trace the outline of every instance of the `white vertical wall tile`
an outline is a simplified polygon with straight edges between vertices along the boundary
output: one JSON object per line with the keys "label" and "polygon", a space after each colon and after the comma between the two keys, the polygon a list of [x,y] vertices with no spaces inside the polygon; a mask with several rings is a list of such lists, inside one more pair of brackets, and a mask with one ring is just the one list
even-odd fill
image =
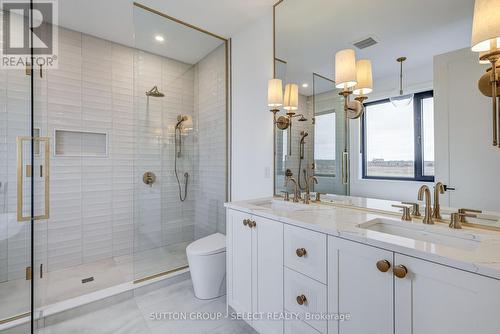
{"label": "white vertical wall tile", "polygon": [[[54,270],[176,243],[189,241],[217,230],[224,232],[225,163],[225,48],[220,47],[196,65],[188,64],[154,55],[66,29],[59,29],[59,69],[46,71],[35,83],[35,127],[40,128],[40,135],[49,137],[53,150],[55,129],[107,133],[108,157],[55,156],[51,151],[51,218],[36,225],[37,262],[43,262],[48,270]],[[0,282],[22,277],[29,262],[30,225],[18,223],[13,215],[16,211],[16,137],[30,134],[29,79],[22,71],[0,71],[0,203],[0,228],[0,244]],[[174,171],[175,129],[178,114],[193,118],[194,129],[182,132],[183,156],[177,161],[183,189],[184,173],[189,173],[188,194],[186,201],[181,203]],[[157,175],[157,182],[151,187],[143,184],[142,177],[147,170]],[[144,93],[156,85],[166,95],[162,98],[147,98]],[[43,198],[39,193],[36,199],[43,205]]]}

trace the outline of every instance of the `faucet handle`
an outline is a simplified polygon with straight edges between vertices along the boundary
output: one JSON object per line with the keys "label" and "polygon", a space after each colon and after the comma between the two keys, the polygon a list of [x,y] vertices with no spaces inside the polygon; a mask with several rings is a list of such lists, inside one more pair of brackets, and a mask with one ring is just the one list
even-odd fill
{"label": "faucet handle", "polygon": [[287,191],[282,191],[280,192],[284,194],[284,201],[288,201],[290,200],[289,196],[289,192]]}
{"label": "faucet handle", "polygon": [[467,222],[466,217],[475,218],[478,216],[473,214],[476,213],[481,214],[482,212],[481,210],[469,209],[462,208],[458,210],[459,218],[460,216],[460,221],[461,223],[465,223]]}
{"label": "faucet handle", "polygon": [[316,192],[315,197],[315,202],[317,202],[317,203],[321,202],[321,196],[323,195],[327,195],[326,193]]}
{"label": "faucet handle", "polygon": [[[465,209],[460,209],[458,213],[452,213],[450,222],[449,227],[455,229],[461,229],[462,227],[462,222],[468,222],[464,219],[467,217],[473,218],[477,218],[477,215],[475,214],[468,213],[464,212],[460,212],[461,210],[463,211]],[[470,210],[478,213],[482,213],[481,212],[477,212],[477,210]]]}
{"label": "faucet handle", "polygon": [[421,217],[420,209],[420,205],[419,203],[407,202],[402,202],[403,205],[410,205],[412,209],[412,213],[411,214],[416,217]]}
{"label": "faucet handle", "polygon": [[406,206],[402,205],[392,205],[392,207],[399,208],[403,209],[403,213],[402,218],[403,221],[412,221],[411,215],[410,212],[411,207]]}

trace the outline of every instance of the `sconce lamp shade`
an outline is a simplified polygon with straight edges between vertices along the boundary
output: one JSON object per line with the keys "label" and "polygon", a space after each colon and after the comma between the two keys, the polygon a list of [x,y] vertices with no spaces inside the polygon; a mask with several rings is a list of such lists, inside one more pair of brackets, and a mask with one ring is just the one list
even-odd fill
{"label": "sconce lamp shade", "polygon": [[278,108],[282,106],[283,104],[283,95],[282,80],[278,79],[271,79],[268,83],[268,106],[274,108]]}
{"label": "sconce lamp shade", "polygon": [[473,23],[472,38],[471,48],[473,52],[478,52],[491,51],[499,47],[500,47],[500,0],[476,0],[475,3]]}
{"label": "sconce lamp shade", "polygon": [[298,110],[298,85],[296,84],[287,84],[285,88],[284,101],[284,109],[288,111],[293,111]]}
{"label": "sconce lamp shade", "polygon": [[373,90],[372,64],[370,60],[365,59],[357,61],[356,66],[356,74],[357,72],[356,78],[357,84],[353,92],[356,95],[365,95],[371,93]]}
{"label": "sconce lamp shade", "polygon": [[355,51],[352,49],[345,49],[336,53],[335,58],[335,82],[336,88],[342,89],[346,89],[354,87],[357,83],[356,78],[356,66]]}

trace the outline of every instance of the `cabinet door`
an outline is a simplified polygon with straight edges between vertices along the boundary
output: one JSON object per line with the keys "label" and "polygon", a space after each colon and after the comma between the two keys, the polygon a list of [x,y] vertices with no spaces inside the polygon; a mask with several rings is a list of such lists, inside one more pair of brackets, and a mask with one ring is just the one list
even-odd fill
{"label": "cabinet door", "polygon": [[393,333],[393,276],[391,268],[386,272],[381,272],[377,267],[377,261],[388,261],[392,267],[393,253],[391,252],[329,236],[328,240],[329,258],[329,274],[328,295],[329,313],[342,313],[350,315],[350,320],[338,322],[332,319],[328,325],[329,333],[350,334],[368,333],[373,334],[388,334]]}
{"label": "cabinet door", "polygon": [[500,308],[500,281],[418,259],[396,254],[395,259],[395,265],[404,265],[409,272],[404,279],[395,278],[395,318],[396,334],[441,334],[445,333],[462,334],[478,333],[485,334],[498,334],[500,327],[500,318],[497,313]]}
{"label": "cabinet door", "polygon": [[[254,311],[266,315],[270,313],[282,313],[284,309],[283,302],[283,224],[278,222],[254,216],[253,219],[256,223],[253,233],[256,257],[256,270],[254,269],[256,280]],[[254,321],[255,328],[261,333],[283,334],[283,320],[262,319],[264,320]]]}
{"label": "cabinet door", "polygon": [[228,240],[230,244],[227,249],[228,253],[228,266],[230,275],[228,287],[228,297],[230,306],[232,306],[236,312],[241,312],[243,313],[252,312],[252,229],[246,225],[243,224],[244,220],[252,218],[248,214],[233,210],[228,210]]}

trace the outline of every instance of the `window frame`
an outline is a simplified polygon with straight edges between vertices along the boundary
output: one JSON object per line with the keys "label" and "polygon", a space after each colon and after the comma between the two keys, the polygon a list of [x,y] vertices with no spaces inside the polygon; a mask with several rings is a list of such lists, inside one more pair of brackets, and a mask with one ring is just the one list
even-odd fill
{"label": "window frame", "polygon": [[[414,161],[414,177],[398,177],[376,176],[367,175],[367,169],[366,148],[367,144],[366,127],[366,108],[361,119],[361,144],[362,166],[362,179],[373,180],[411,181],[424,182],[435,182],[435,176],[424,175],[423,147],[423,143],[422,139],[423,135],[423,128],[422,123],[423,117],[422,100],[434,97],[433,90],[417,93],[414,95],[413,106],[414,128],[414,150],[415,154]],[[364,104],[365,108],[374,105],[386,103],[391,103],[389,98],[366,103]]]}

